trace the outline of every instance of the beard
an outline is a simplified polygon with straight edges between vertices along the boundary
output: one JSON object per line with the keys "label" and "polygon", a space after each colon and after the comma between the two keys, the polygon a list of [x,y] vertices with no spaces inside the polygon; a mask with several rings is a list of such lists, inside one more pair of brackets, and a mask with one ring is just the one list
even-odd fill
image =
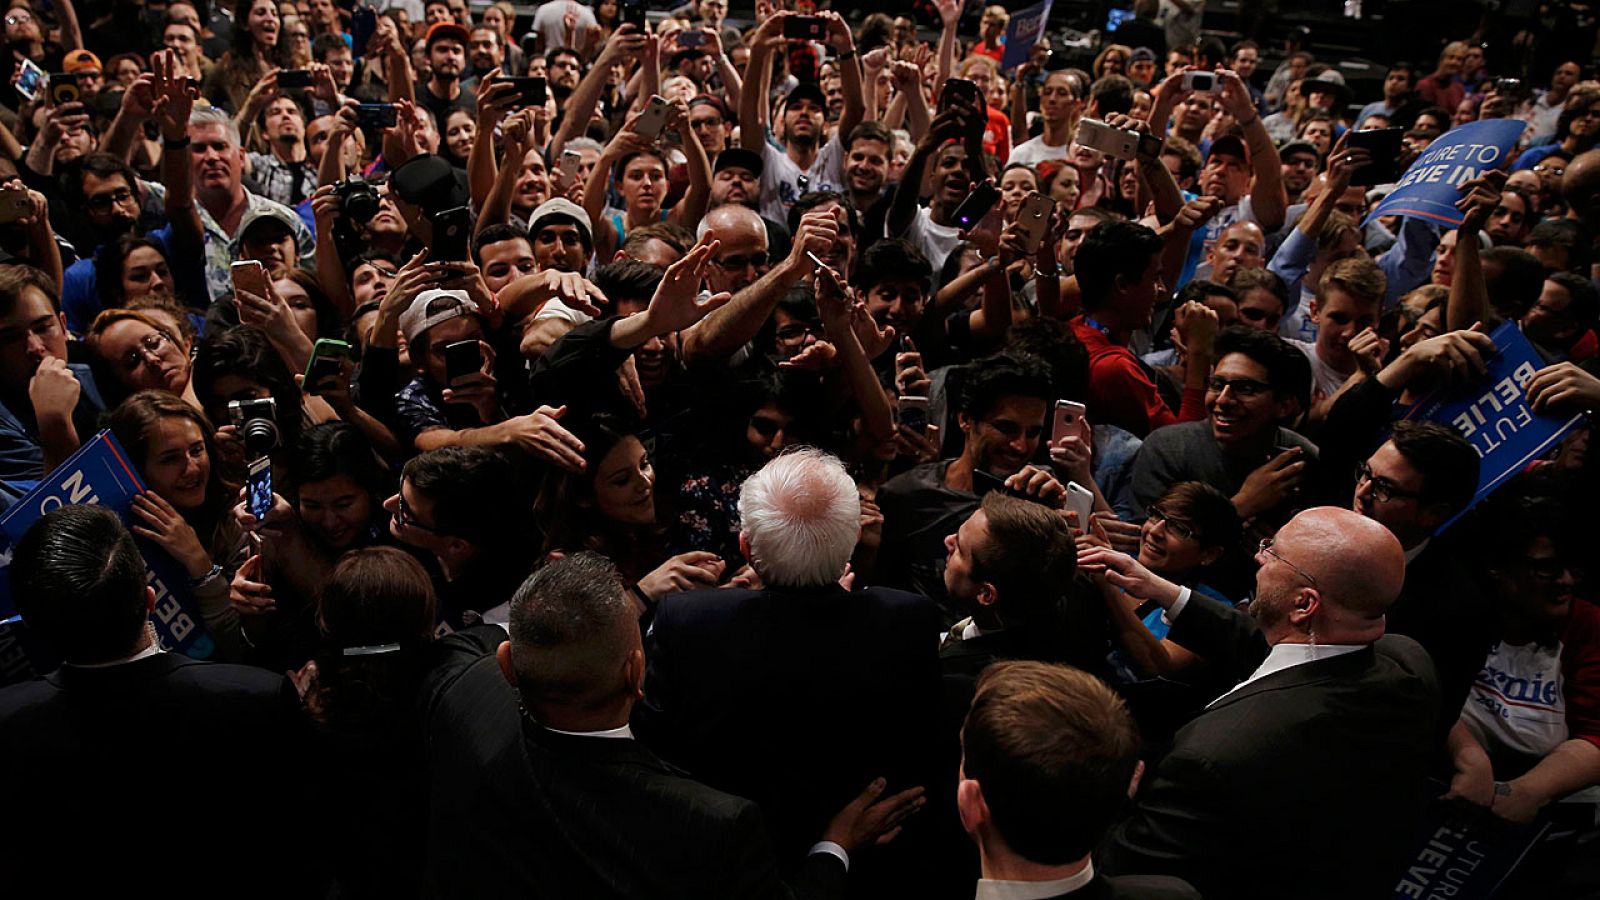
{"label": "beard", "polygon": [[1248,612],[1264,633],[1286,622],[1290,611],[1288,591],[1264,591],[1258,588],[1249,603]]}

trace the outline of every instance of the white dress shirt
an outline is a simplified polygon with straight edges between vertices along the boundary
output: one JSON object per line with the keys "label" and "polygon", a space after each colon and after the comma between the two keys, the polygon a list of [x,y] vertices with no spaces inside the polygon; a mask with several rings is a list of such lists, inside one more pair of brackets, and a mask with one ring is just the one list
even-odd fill
{"label": "white dress shirt", "polygon": [[143,650],[124,658],[103,663],[87,664],[63,663],[63,665],[81,669],[101,669],[124,665],[144,659],[165,652],[158,644],[153,641]]}
{"label": "white dress shirt", "polygon": [[1092,861],[1087,861],[1083,869],[1074,875],[1051,881],[1020,881],[980,879],[976,891],[976,900],[1044,900],[1079,890],[1093,880],[1094,872]]}

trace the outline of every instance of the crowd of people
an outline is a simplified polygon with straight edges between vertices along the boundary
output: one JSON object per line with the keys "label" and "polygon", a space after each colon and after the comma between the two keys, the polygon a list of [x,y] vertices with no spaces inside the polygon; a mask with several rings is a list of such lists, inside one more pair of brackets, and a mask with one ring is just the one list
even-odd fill
{"label": "crowd of people", "polygon": [[[1586,415],[1600,404],[1600,96],[1592,49],[1522,31],[1507,45],[1453,33],[1431,60],[1389,62],[1379,98],[1348,84],[1339,60],[1212,30],[1202,0],[1137,0],[1087,55],[1048,36],[1007,58],[1008,10],[939,0],[907,16],[765,0],[731,14],[726,0],[658,10],[636,0],[551,0],[528,11],[461,0],[164,2],[8,0],[3,33],[16,65],[0,96],[0,510],[20,504],[106,429],[143,485],[127,508],[57,503],[8,550],[9,597],[20,617],[0,625],[0,659],[0,760],[10,785],[0,849],[16,897],[129,887],[282,897],[621,897],[1342,898],[1418,895],[1436,820],[1508,843],[1546,823],[1499,896],[1576,897],[1600,835],[1600,581],[1585,563],[1600,486]],[[1504,383],[1539,416],[1578,423],[1482,497],[1486,463],[1460,424],[1418,416],[1426,400],[1481,385],[1501,350],[1491,334],[1521,334],[1540,362]],[[1409,164],[1453,129],[1493,118],[1525,123],[1505,164],[1460,184],[1458,226],[1415,215],[1370,215]],[[174,644],[174,607],[206,638]],[[1393,160],[1356,134],[1398,137]]]}

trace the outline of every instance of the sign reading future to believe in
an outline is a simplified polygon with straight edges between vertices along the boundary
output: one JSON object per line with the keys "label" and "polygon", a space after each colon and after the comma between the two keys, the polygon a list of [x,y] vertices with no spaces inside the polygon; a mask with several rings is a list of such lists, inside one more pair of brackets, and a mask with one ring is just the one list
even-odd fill
{"label": "sign reading future to believe in", "polygon": [[1485,171],[1501,168],[1527,123],[1516,119],[1492,119],[1465,124],[1446,132],[1428,146],[1406,171],[1392,192],[1369,214],[1368,219],[1393,215],[1419,217],[1453,228],[1460,225],[1463,217],[1455,205],[1461,196],[1460,189],[1462,185],[1477,178]]}
{"label": "sign reading future to believe in", "polygon": [[[136,473],[110,432],[102,431],[43,479],[36,487],[0,516],[0,544],[6,546],[0,562],[9,566],[11,549],[36,520],[56,508],[71,504],[98,504],[115,512],[125,523],[129,522],[133,497],[145,490]],[[210,658],[215,646],[188,595],[187,581],[181,568],[156,545],[141,538],[135,538],[147,567],[146,579],[157,595],[151,619],[163,647],[196,658]],[[0,578],[0,617],[12,615],[9,576]]]}
{"label": "sign reading future to believe in", "polygon": [[1438,394],[1412,409],[1406,416],[1452,426],[1465,436],[1480,456],[1480,481],[1473,500],[1475,504],[1540,456],[1582,420],[1582,415],[1552,416],[1535,413],[1527,397],[1527,384],[1544,364],[1515,323],[1505,321],[1490,334],[1498,352],[1486,361],[1487,374],[1475,383]]}

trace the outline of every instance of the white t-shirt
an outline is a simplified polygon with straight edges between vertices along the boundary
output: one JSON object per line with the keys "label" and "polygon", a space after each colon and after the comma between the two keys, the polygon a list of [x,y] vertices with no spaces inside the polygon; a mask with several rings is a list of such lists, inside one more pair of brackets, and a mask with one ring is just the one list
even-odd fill
{"label": "white t-shirt", "polygon": [[1561,645],[1543,646],[1536,642],[1523,645],[1511,645],[1501,642],[1492,649],[1470,692],[1462,713],[1463,720],[1491,754],[1507,750],[1523,755],[1544,757],[1568,738],[1561,660]]}
{"label": "white t-shirt", "polygon": [[824,144],[809,169],[803,170],[783,151],[768,141],[762,141],[763,172],[760,184],[762,204],[761,214],[775,222],[787,223],[789,209],[800,195],[813,191],[845,191],[843,168],[844,149],[837,133]]}
{"label": "white t-shirt", "polygon": [[1345,374],[1337,372],[1322,360],[1317,352],[1315,343],[1287,338],[1287,342],[1305,353],[1310,362],[1313,376],[1312,395],[1312,402],[1316,403],[1334,395],[1352,373]]}
{"label": "white t-shirt", "polygon": [[551,0],[539,6],[534,15],[532,29],[541,35],[541,45],[543,53],[559,47],[567,47],[564,18],[569,11],[574,12],[576,16],[575,36],[581,39],[588,26],[597,24],[592,8],[576,0]]}
{"label": "white t-shirt", "polygon": [[1051,145],[1045,142],[1044,135],[1042,134],[1012,148],[1007,164],[1019,163],[1033,165],[1046,160],[1070,160],[1069,153],[1070,141],[1062,145]]}
{"label": "white t-shirt", "polygon": [[887,237],[903,237],[917,248],[929,262],[936,276],[940,271],[947,257],[960,244],[959,229],[955,226],[943,226],[934,222],[927,207],[919,206],[909,226],[903,235],[886,234]]}

